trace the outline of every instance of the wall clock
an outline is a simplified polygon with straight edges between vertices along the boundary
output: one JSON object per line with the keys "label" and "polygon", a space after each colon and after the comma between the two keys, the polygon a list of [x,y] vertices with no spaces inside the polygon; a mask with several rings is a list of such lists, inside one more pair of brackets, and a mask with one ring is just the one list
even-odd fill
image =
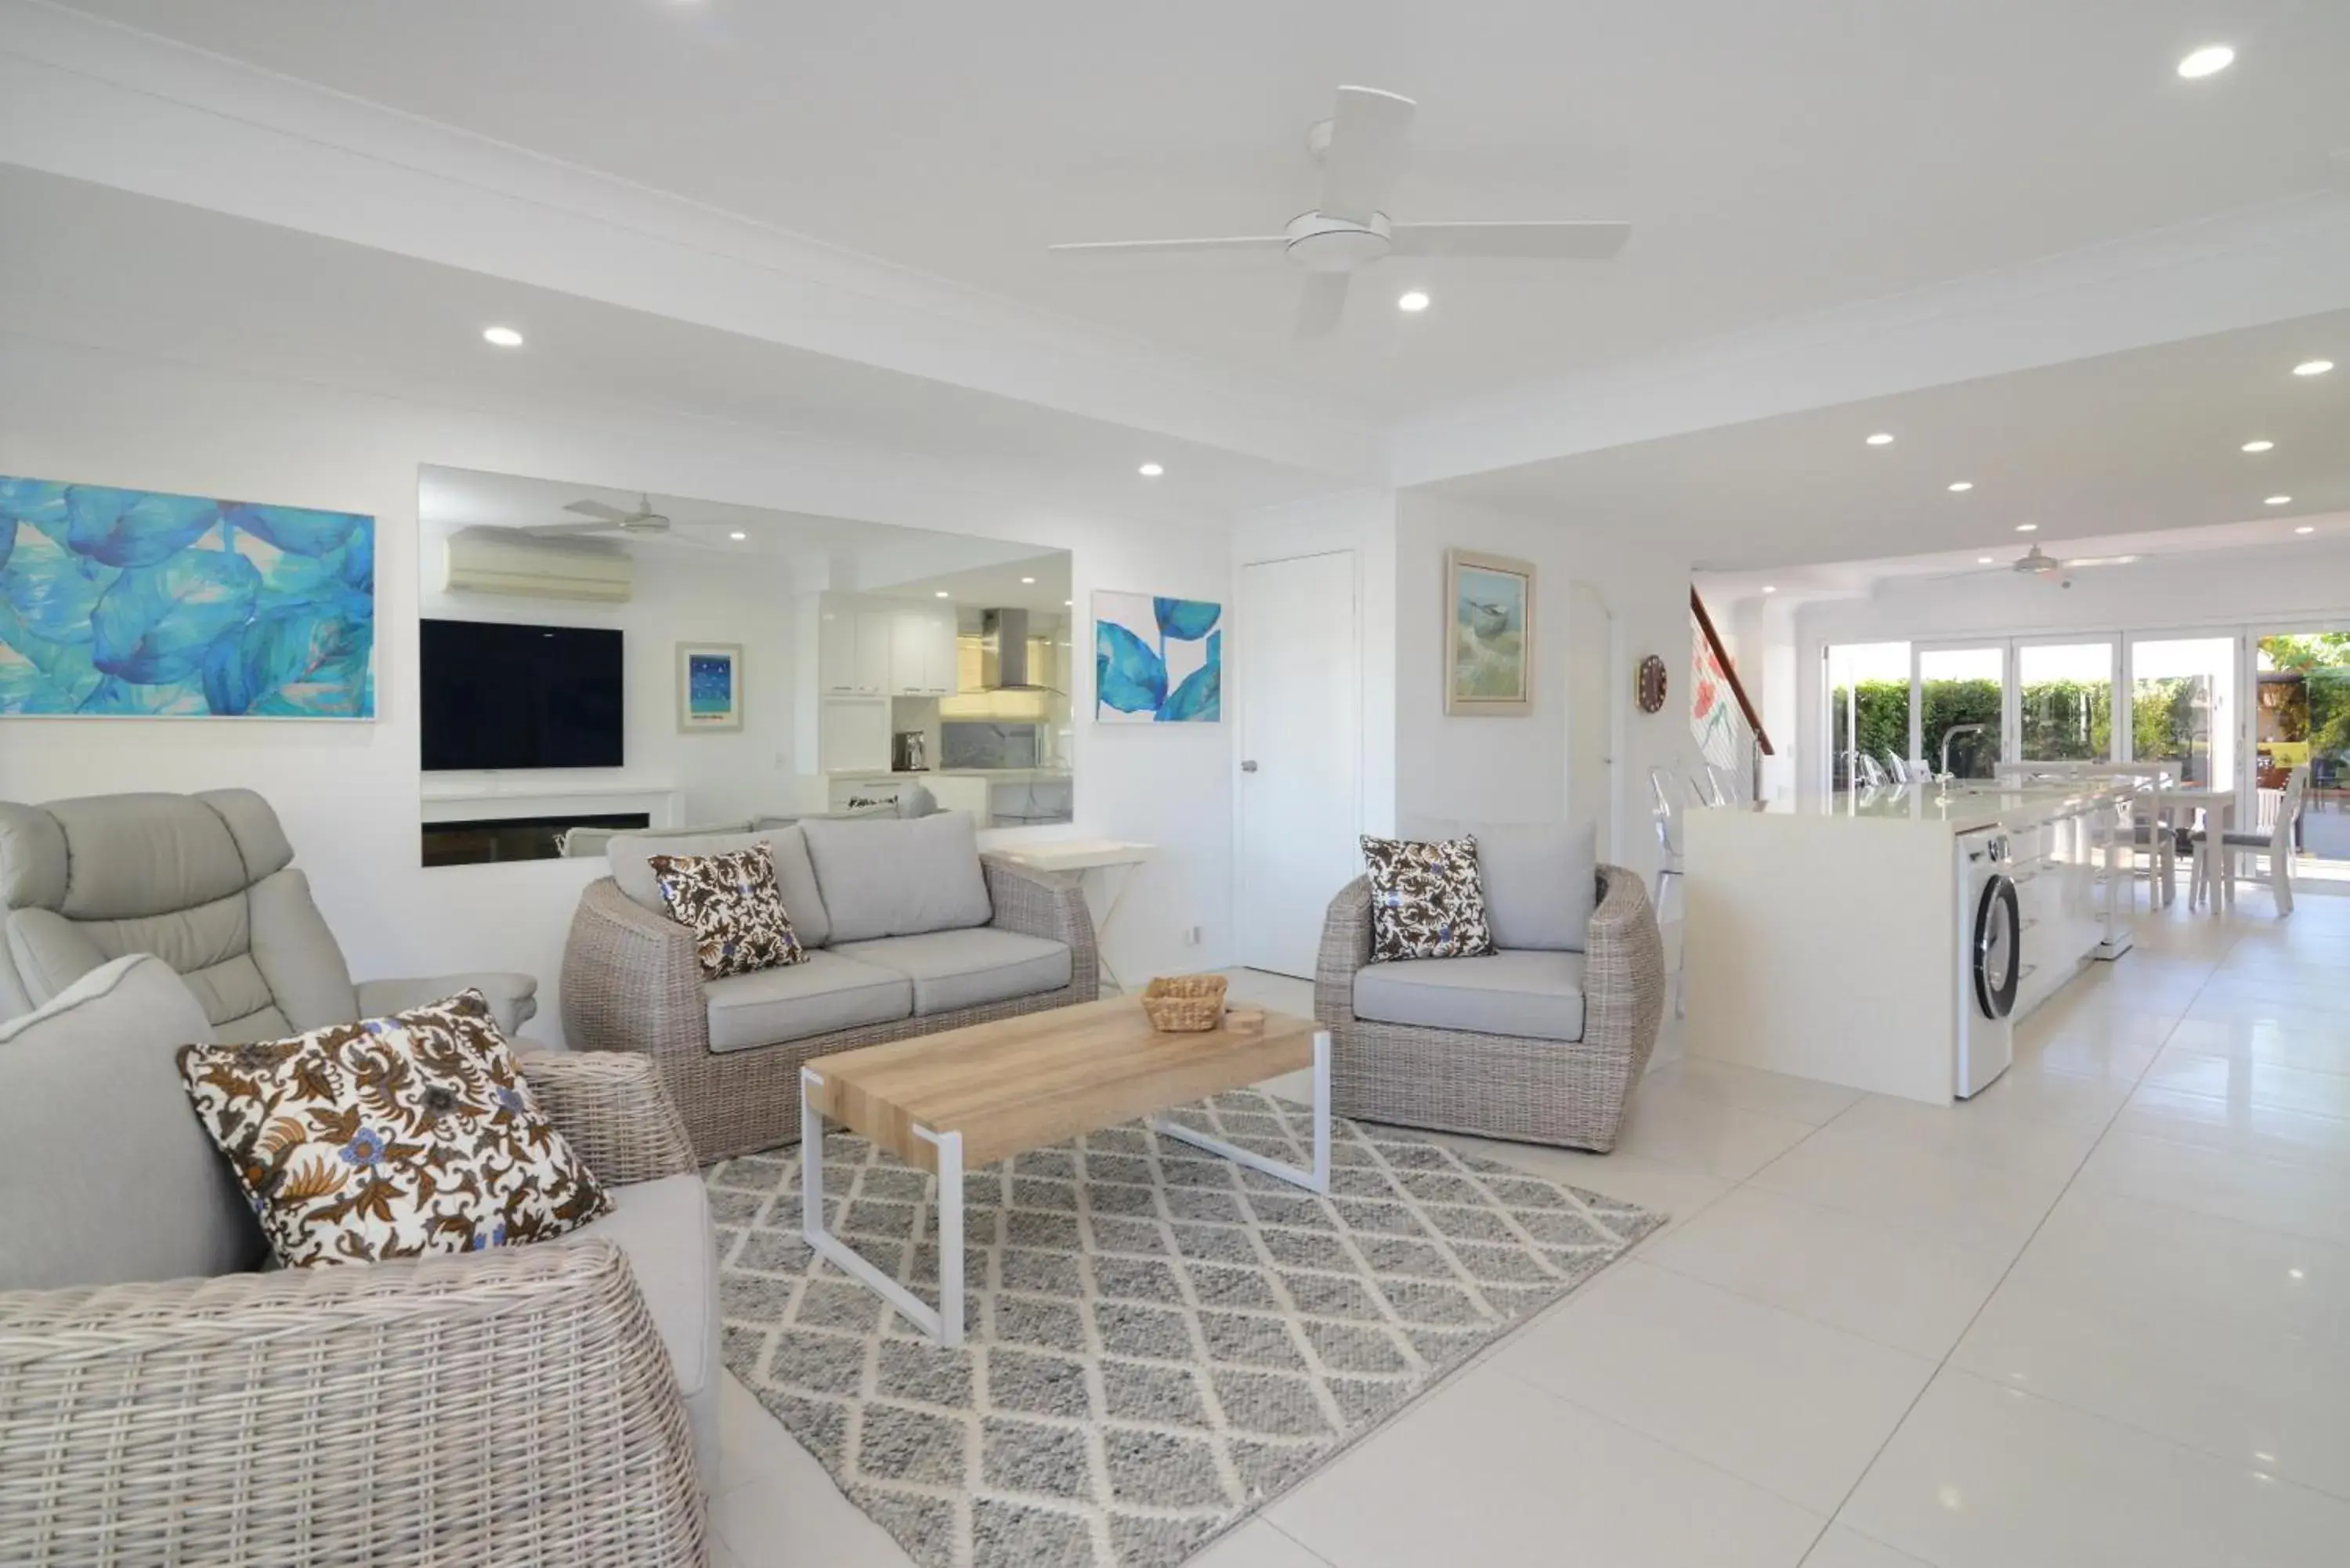
{"label": "wall clock", "polygon": [[1659,656],[1652,654],[1641,659],[1637,675],[1637,700],[1641,710],[1648,713],[1656,713],[1661,710],[1667,695],[1668,680],[1666,667]]}

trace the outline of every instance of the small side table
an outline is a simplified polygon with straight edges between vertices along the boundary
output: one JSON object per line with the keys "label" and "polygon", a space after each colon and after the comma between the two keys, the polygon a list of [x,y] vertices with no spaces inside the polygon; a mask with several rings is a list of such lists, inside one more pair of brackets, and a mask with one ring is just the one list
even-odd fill
{"label": "small side table", "polygon": [[1100,971],[1121,996],[1127,990],[1107,960],[1106,937],[1138,866],[1156,857],[1157,846],[1142,843],[1095,839],[1033,842],[992,851],[1030,870],[1074,875],[1086,891],[1089,911],[1093,914]]}

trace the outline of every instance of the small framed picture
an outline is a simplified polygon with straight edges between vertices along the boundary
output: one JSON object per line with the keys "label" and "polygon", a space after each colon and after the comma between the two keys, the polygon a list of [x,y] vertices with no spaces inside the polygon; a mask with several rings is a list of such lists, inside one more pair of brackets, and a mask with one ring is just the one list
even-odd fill
{"label": "small framed picture", "polygon": [[679,692],[679,727],[682,732],[736,731],[742,728],[743,648],[738,644],[678,643],[677,649]]}
{"label": "small framed picture", "polygon": [[1534,654],[1534,566],[1527,562],[1454,549],[1447,551],[1446,597],[1447,671],[1446,712],[1454,714],[1518,716],[1532,711],[1532,676]]}

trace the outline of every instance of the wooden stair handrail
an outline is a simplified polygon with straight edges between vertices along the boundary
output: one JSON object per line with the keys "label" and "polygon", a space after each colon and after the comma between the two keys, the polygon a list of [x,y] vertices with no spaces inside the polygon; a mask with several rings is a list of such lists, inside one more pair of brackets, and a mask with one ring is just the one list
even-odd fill
{"label": "wooden stair handrail", "polygon": [[1697,590],[1692,586],[1690,597],[1691,610],[1714,657],[1725,674],[1731,691],[1763,755],[1775,755],[1775,751],[1763,727],[1754,704],[1751,701]]}

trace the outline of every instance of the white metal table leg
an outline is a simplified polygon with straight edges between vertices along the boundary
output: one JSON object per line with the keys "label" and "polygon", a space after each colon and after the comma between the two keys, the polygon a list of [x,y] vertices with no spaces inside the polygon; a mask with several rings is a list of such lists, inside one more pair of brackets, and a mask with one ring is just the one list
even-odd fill
{"label": "white metal table leg", "polygon": [[961,1345],[963,1327],[962,1180],[960,1133],[937,1133],[917,1126],[913,1131],[937,1147],[940,1186],[941,1309],[935,1310],[830,1232],[825,1221],[823,1183],[823,1117],[816,1108],[810,1090],[822,1085],[822,1076],[814,1067],[802,1067],[803,1233],[811,1250],[875,1292],[909,1320],[949,1349]]}
{"label": "white metal table leg", "polygon": [[1149,1125],[1158,1133],[1315,1192],[1326,1193],[1329,1190],[1330,1150],[1330,1054],[1333,1042],[1328,1031],[1317,1031],[1314,1036],[1313,1086],[1313,1163],[1310,1169],[1284,1163],[1158,1116],[1150,1118]]}

